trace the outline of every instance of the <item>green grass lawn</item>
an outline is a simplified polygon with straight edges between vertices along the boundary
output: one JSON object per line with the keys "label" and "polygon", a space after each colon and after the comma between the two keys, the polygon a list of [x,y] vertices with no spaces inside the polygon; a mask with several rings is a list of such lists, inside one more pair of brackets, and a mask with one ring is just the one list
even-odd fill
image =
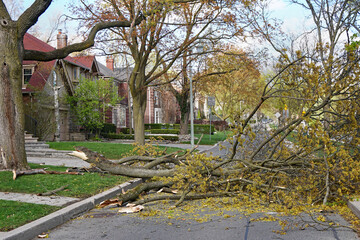
{"label": "green grass lawn", "polygon": [[[217,132],[212,135],[210,140],[210,134],[204,134],[202,139],[200,143],[200,145],[213,145],[221,141],[223,141],[233,132],[229,131],[224,131],[226,132]],[[199,139],[201,136],[201,134],[195,134],[194,136]],[[187,141],[185,142],[181,142],[189,144],[191,142]],[[195,145],[197,142],[197,140],[195,140]]]}
{"label": "green grass lawn", "polygon": [[[68,187],[62,191],[57,192],[56,194],[62,196],[84,198],[94,195],[124,182],[130,179],[125,177],[107,174],[91,173],[86,173],[83,175],[70,175],[48,174],[25,175],[19,177],[15,180],[12,179],[13,174],[9,171],[2,171],[0,174],[0,192],[32,193],[36,194],[45,192],[59,188],[68,184]],[[0,200],[0,231],[8,231],[44,216],[61,208],[52,206],[26,203],[21,202]],[[34,164],[29,163],[31,168],[46,168],[47,170],[58,171],[64,171],[68,168],[59,166],[50,166]]]}
{"label": "green grass lawn", "polygon": [[[119,159],[125,155],[125,154],[134,149],[134,146],[130,144],[115,143],[97,142],[46,142],[51,146],[49,147],[54,149],[61,150],[74,150],[75,145],[76,146],[82,146],[102,154],[108,159]],[[179,148],[167,148],[167,152],[170,153],[178,150],[182,150]],[[159,146],[158,145],[159,150],[163,150],[167,147]]]}
{"label": "green grass lawn", "polygon": [[0,231],[9,231],[15,228],[37,219],[42,217],[55,211],[60,209],[61,207],[52,206],[35,204],[19,202],[15,201],[0,200]]}
{"label": "green grass lawn", "polygon": [[[59,188],[68,184],[68,187],[62,191],[57,192],[58,195],[62,196],[84,198],[94,195],[119,184],[125,182],[128,178],[121,176],[106,174],[103,175],[98,173],[86,173],[83,175],[70,175],[48,174],[25,175],[20,177],[15,180],[12,179],[12,172],[4,171],[0,173],[0,192],[32,193],[36,194],[45,192]],[[31,168],[47,168],[47,170],[60,171],[65,171],[67,167],[51,166],[47,166],[30,163]]]}

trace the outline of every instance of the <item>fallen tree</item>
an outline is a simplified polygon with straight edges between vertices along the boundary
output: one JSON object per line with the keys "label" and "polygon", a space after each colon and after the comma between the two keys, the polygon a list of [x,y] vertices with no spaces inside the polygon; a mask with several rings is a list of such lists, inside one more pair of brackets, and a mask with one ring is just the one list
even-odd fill
{"label": "fallen tree", "polygon": [[[316,89],[311,81],[298,81],[311,67],[314,74],[319,68],[310,62],[308,56],[300,56],[284,65],[281,71],[268,81],[257,105],[247,118],[232,126],[233,134],[223,145],[228,150],[226,155],[212,156],[191,151],[167,154],[163,151],[159,154],[151,155],[150,145],[143,146],[141,151],[144,155],[128,156],[114,162],[106,159],[101,155],[83,147],[76,147],[77,151],[73,154],[103,170],[112,173],[132,177],[143,178],[144,183],[119,197],[122,202],[136,201],[136,203],[145,203],[162,200],[177,200],[173,206],[178,206],[185,200],[200,199],[214,197],[231,197],[237,201],[259,203],[267,205],[275,203],[287,210],[322,203],[346,201],[357,191],[360,175],[359,149],[358,145],[360,141],[358,129],[360,106],[357,102],[360,90],[356,84],[359,67],[360,56],[355,57],[344,73],[340,74],[330,90],[327,82],[321,82],[322,76],[318,80]],[[288,118],[278,127],[268,130],[258,125],[250,126],[250,121],[265,102],[273,98],[278,98],[280,93],[292,101],[297,101],[301,106],[302,113]],[[297,78],[283,78],[294,73],[298,73]],[[294,92],[295,81],[300,91]],[[141,195],[152,191],[160,194]],[[338,64],[339,71],[343,70],[343,64]],[[174,190],[163,192],[164,187]]]}
{"label": "fallen tree", "polygon": [[[291,119],[282,127],[267,132],[260,128],[251,128],[249,121],[267,98],[265,91],[256,109],[240,124],[234,127],[234,136],[226,141],[231,147],[227,156],[209,156],[192,151],[188,152],[168,154],[162,152],[162,156],[128,156],[116,161],[109,161],[99,154],[83,147],[77,147],[73,155],[78,157],[105,171],[116,174],[132,177],[143,178],[144,182],[134,189],[120,196],[119,200],[123,202],[135,201],[136,205],[154,201],[165,200],[178,200],[173,206],[177,206],[185,200],[203,199],[213,197],[235,197],[242,200],[260,201],[265,204],[277,203],[287,208],[292,208],[296,205],[323,203],[330,201],[347,200],[350,194],[355,192],[360,178],[357,146],[352,143],[356,136],[356,131],[347,131],[347,136],[343,131],[326,129],[320,120],[309,126],[299,124],[311,116],[318,115],[320,111],[336,97],[330,96],[314,104],[306,113],[296,119]],[[335,136],[343,136],[343,142],[341,146],[327,135],[331,132]],[[153,194],[138,200],[139,195],[153,190],[158,191],[160,195]],[[170,188],[177,191],[159,191],[164,187]],[[291,134],[295,137],[291,142],[285,139]]]}
{"label": "fallen tree", "polygon": [[[276,48],[271,36],[273,28],[266,18],[250,6],[253,21],[249,21],[279,53],[279,61],[275,67],[276,73],[267,79],[258,103],[245,119],[241,119],[232,126],[233,135],[223,144],[228,153],[220,156],[210,156],[193,152],[189,152],[157,156],[132,156],[121,159],[116,163],[108,161],[104,157],[85,148],[78,147],[76,155],[102,169],[114,174],[143,178],[144,182],[135,188],[119,196],[119,201],[123,203],[132,201],[136,204],[143,204],[155,201],[169,200],[173,206],[178,206],[186,200],[220,197],[225,200],[231,198],[230,204],[242,203],[248,206],[262,205],[267,206],[276,204],[275,211],[298,213],[309,207],[317,205],[323,207],[329,203],[344,204],[355,194],[359,194],[360,171],[359,150],[360,136],[359,125],[360,121],[359,86],[358,81],[360,74],[360,61],[359,42],[339,43],[340,36],[356,23],[356,16],[349,16],[355,11],[347,11],[353,7],[346,2],[340,2],[325,11],[322,7],[330,3],[326,1],[315,2],[306,1],[307,8],[311,9],[317,34],[316,47],[294,50],[293,46],[287,49],[280,47]],[[250,125],[250,122],[266,101],[276,105],[277,111],[283,111],[283,116],[280,123],[269,130],[259,124]],[[333,24],[334,18],[328,16],[337,16],[337,24]],[[261,29],[262,25],[270,28]],[[323,39],[331,39],[325,43]],[[306,42],[307,48],[311,45]]]}

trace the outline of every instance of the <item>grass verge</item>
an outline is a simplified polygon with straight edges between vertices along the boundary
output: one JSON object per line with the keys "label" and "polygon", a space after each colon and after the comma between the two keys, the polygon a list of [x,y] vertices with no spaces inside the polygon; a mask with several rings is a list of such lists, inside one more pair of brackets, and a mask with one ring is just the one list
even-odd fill
{"label": "grass verge", "polygon": [[[121,184],[129,179],[125,177],[116,175],[93,173],[86,173],[83,175],[69,175],[47,174],[25,175],[20,177],[15,180],[12,179],[12,172],[4,171],[0,173],[0,192],[7,192],[30,193],[35,194],[42,193],[59,188],[68,184],[68,187],[62,191],[57,192],[57,195],[70,197],[85,198],[94,195],[112,187]],[[51,166],[33,164],[29,163],[31,168],[47,168],[47,170],[60,171],[66,171],[67,167]]]}
{"label": "grass verge", "polygon": [[19,202],[15,201],[0,200],[0,231],[9,231],[20,226],[30,222],[47,215],[51,213],[60,209],[61,207],[52,206],[35,204]]}
{"label": "grass verge", "polygon": [[[62,191],[57,192],[56,195],[71,197],[85,198],[96,194],[127,181],[129,178],[115,175],[94,173],[86,173],[83,175],[68,175],[46,174],[27,175],[21,176],[15,180],[12,179],[12,172],[8,171],[0,172],[0,192],[6,192],[29,193],[35,194],[42,193],[59,188],[68,184],[68,187]],[[26,203],[14,201],[0,200],[0,231],[8,231],[49,214],[61,208],[61,207]],[[47,170],[58,171],[66,171],[67,167],[55,166],[49,166],[29,163],[31,168],[46,168]]]}

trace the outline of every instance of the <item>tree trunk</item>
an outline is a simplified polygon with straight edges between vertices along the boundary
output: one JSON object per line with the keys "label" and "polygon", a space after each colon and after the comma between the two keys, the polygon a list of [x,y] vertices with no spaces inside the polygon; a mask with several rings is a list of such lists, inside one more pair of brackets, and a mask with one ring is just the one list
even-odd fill
{"label": "tree trunk", "polygon": [[181,135],[185,135],[189,134],[189,118],[190,110],[189,93],[187,90],[183,90],[182,92],[176,94],[176,99],[180,107],[181,116],[180,123],[180,133]]}
{"label": "tree trunk", "polygon": [[137,94],[133,94],[133,107],[134,127],[134,132],[135,142],[144,145],[145,143],[145,134],[144,119],[146,107],[147,93],[147,87],[143,87],[144,90],[140,91],[137,91]]}
{"label": "tree trunk", "polygon": [[180,126],[180,133],[181,135],[185,135],[189,134],[189,113],[188,111],[183,114],[184,113],[181,113]]}
{"label": "tree trunk", "polygon": [[0,28],[0,79],[1,83],[0,94],[0,169],[9,169],[24,170],[29,168],[26,159],[24,131],[24,111],[22,95],[22,63],[23,49],[21,37],[17,31],[15,23],[2,20]]}

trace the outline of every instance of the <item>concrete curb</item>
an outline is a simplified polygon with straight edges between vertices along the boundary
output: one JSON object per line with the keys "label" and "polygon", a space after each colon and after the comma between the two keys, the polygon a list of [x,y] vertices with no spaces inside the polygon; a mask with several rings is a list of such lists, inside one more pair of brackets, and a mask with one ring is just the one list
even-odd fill
{"label": "concrete curb", "polygon": [[96,205],[105,200],[113,197],[120,193],[124,190],[125,191],[135,187],[142,182],[142,179],[134,179],[96,195],[73,204],[27,224],[13,230],[5,233],[1,233],[0,238],[4,240],[25,240],[34,238],[40,234],[58,226],[77,216],[94,208]]}
{"label": "concrete curb", "polygon": [[360,201],[348,201],[348,204],[347,204],[351,211],[359,218],[360,218]]}

